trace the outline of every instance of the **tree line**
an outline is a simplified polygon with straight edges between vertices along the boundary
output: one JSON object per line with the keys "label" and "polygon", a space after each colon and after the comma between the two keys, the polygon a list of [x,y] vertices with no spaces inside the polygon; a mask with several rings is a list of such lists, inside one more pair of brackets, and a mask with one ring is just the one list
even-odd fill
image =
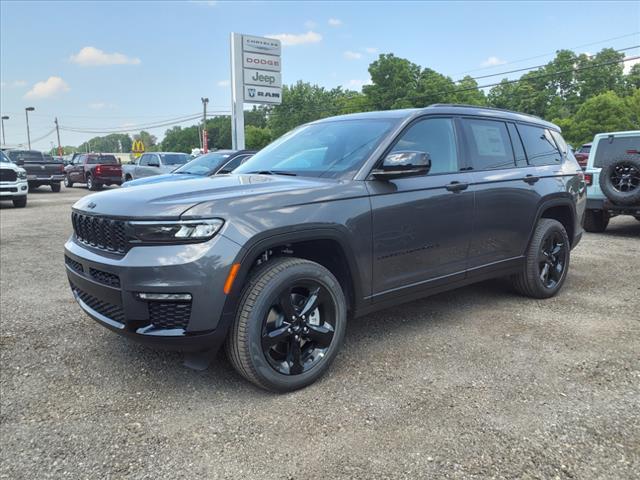
{"label": "tree line", "polygon": [[[591,140],[597,132],[640,129],[640,64],[636,64],[625,74],[622,52],[607,47],[594,55],[578,54],[569,50],[558,50],[554,59],[539,68],[525,73],[515,80],[503,79],[499,82],[478,83],[478,79],[468,75],[457,81],[430,68],[424,68],[406,59],[390,54],[382,54],[369,65],[370,83],[359,92],[339,87],[330,89],[302,81],[283,87],[282,104],[273,106],[261,106],[245,111],[245,135],[247,148],[258,149],[295,127],[314,120],[336,115],[368,111],[421,107],[436,103],[458,103],[507,109],[535,115],[558,124],[563,130],[564,137],[575,146]],[[167,130],[161,143],[152,135],[143,131],[133,137],[125,134],[115,134],[95,138],[80,146],[78,150],[109,151],[130,151],[133,139],[142,139],[148,150],[177,151],[190,153],[192,149],[200,146],[200,123],[186,127],[176,126]],[[206,121],[209,149],[231,148],[231,121],[229,116],[217,116]]]}

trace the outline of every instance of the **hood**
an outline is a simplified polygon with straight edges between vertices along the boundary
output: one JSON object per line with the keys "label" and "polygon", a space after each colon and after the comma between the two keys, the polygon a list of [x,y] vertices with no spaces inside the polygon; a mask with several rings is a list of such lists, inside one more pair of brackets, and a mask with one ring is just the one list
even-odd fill
{"label": "hood", "polygon": [[149,184],[161,183],[169,181],[177,181],[194,179],[201,178],[201,175],[185,174],[162,174],[164,175],[159,175],[141,178],[125,182],[122,186],[125,187],[130,187]]}
{"label": "hood", "polygon": [[1,162],[0,165],[0,169],[12,170],[16,172],[25,172],[26,174],[26,170],[20,167],[13,163],[7,162]]}
{"label": "hood", "polygon": [[133,188],[121,188],[86,196],[74,204],[73,208],[87,213],[129,218],[152,218],[175,219],[193,207],[199,205],[197,211],[202,212],[202,216],[214,215],[231,216],[249,211],[280,209],[290,206],[362,195],[362,182],[342,181],[331,179],[252,174],[240,175],[231,174],[197,178],[174,182],[166,182],[160,187],[152,183],[137,186]]}

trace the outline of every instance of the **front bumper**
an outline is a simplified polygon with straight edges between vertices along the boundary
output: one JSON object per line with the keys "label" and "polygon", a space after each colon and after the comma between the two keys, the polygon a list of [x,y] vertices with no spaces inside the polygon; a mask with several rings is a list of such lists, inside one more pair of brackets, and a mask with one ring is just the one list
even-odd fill
{"label": "front bumper", "polygon": [[21,180],[23,181],[9,182],[0,182],[0,198],[6,199],[10,199],[16,197],[27,195],[28,189],[28,185],[27,181]]}
{"label": "front bumper", "polygon": [[[220,346],[226,335],[224,328],[219,328],[226,296],[223,291],[223,286],[232,263],[240,251],[240,246],[220,234],[209,241],[200,244],[133,247],[125,256],[117,256],[94,250],[81,244],[72,236],[65,245],[65,267],[74,296],[85,313],[102,325],[118,333],[138,341],[173,350],[196,351],[216,349]],[[148,301],[140,299],[137,293],[170,293],[191,294],[191,302]]]}

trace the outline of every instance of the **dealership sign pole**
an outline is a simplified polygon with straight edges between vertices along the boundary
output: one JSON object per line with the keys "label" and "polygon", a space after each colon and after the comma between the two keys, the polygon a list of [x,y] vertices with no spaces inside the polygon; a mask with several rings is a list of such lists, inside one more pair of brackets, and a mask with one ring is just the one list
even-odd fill
{"label": "dealership sign pole", "polygon": [[232,140],[233,148],[237,150],[245,148],[244,121],[244,103],[267,104],[280,104],[282,100],[281,57],[281,42],[275,39],[232,33],[231,38],[231,76],[232,98]]}

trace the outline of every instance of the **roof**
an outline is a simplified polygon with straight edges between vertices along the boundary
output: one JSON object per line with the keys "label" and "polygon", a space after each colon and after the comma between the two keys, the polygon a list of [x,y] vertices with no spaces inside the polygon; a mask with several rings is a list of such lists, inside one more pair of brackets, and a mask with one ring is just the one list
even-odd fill
{"label": "roof", "polygon": [[331,117],[319,120],[312,123],[318,123],[328,121],[365,119],[393,119],[400,120],[427,114],[464,115],[484,116],[522,122],[532,123],[559,130],[559,127],[536,116],[502,109],[469,105],[455,104],[434,104],[424,108],[403,109],[382,111],[366,112]]}

